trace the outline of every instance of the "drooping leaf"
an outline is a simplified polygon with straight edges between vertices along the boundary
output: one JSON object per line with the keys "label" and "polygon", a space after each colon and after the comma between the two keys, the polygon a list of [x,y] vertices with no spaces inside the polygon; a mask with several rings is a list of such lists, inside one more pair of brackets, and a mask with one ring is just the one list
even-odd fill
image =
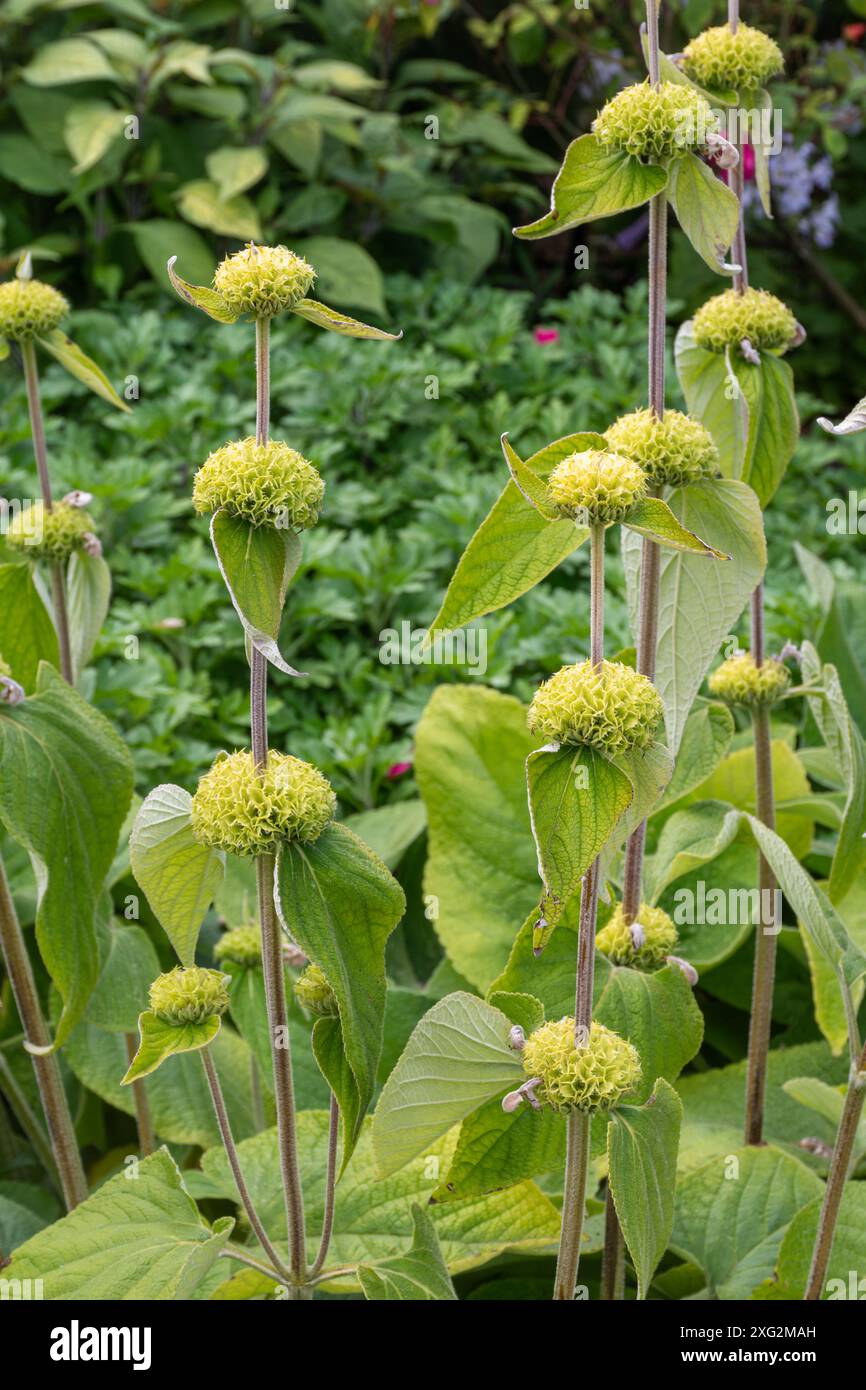
{"label": "drooping leaf", "polygon": [[[451,630],[503,607],[530,590],[589,537],[589,529],[577,527],[571,520],[548,521],[531,506],[511,480],[470,540],[456,568],[441,607],[430,628],[430,634]],[[525,461],[525,466],[544,481],[558,462],[577,450],[607,446],[601,436],[584,432],[559,439]]]}
{"label": "drooping leaf", "polygon": [[748,405],[744,394],[740,389],[727,354],[711,352],[695,343],[692,320],[688,320],[680,328],[675,339],[675,358],[677,373],[689,413],[704,424],[709,431],[719,451],[719,470],[725,478],[740,478],[747,445],[749,426]]}
{"label": "drooping leaf", "polygon": [[107,615],[111,596],[111,573],[102,555],[92,555],[77,549],[70,558],[67,574],[67,595],[69,626],[73,671],[78,677],[87,665]]}
{"label": "drooping leaf", "polygon": [[138,1019],[139,1045],[135,1056],[120,1083],[124,1086],[153,1072],[169,1057],[180,1054],[199,1050],[209,1045],[219,1031],[221,1023],[220,1016],[213,1016],[201,1023],[188,1022],[182,1025],[168,1024],[151,1011],[143,1011]]}
{"label": "drooping leaf", "polygon": [[535,222],[513,230],[521,239],[536,239],[562,232],[579,225],[640,206],[665,188],[668,174],[660,166],[644,164],[637,158],[619,151],[606,151],[591,133],[577,138],[569,145],[551,191],[551,210]]}
{"label": "drooping leaf", "polygon": [[312,1048],[318,1066],[339,1106],[344,1155],[350,1155],[354,1146],[354,1137],[358,1132],[364,1117],[363,1101],[356,1078],[347,1057],[340,1020],[331,1017],[317,1019],[314,1023],[312,1033]]}
{"label": "drooping leaf", "polygon": [[656,903],[666,887],[694,869],[701,867],[714,860],[732,844],[739,830],[739,814],[725,802],[707,800],[673,813],[663,827],[654,853],[647,863],[645,871],[645,896],[649,902]]}
{"label": "drooping leaf", "polygon": [[527,783],[532,829],[545,891],[563,904],[578,889],[582,877],[600,852],[633,799],[634,791],[628,777],[597,751],[582,745],[566,745],[555,749],[542,748],[529,754],[526,765]]}
{"label": "drooping leaf", "polygon": [[831,750],[847,784],[845,808],[830,872],[829,893],[835,903],[843,898],[866,866],[866,750],[863,737],[851,717],[836,667],[822,664],[812,644],[807,642],[802,645],[801,666],[804,680],[818,680],[825,695],[809,698],[809,706],[827,746]]}
{"label": "drooping leaf", "polygon": [[638,1299],[646,1299],[653,1274],[667,1247],[673,1222],[677,1156],[682,1108],[678,1095],[662,1078],[654,1084],[653,1093],[642,1106],[622,1105],[613,1112],[607,1131],[609,1183],[618,1219],[638,1280]]}
{"label": "drooping leaf", "polygon": [[220,1217],[212,1226],[201,1217],[184,1187],[181,1172],[165,1148],[139,1161],[134,1181],[129,1170],[116,1175],[74,1211],[29,1240],[14,1253],[12,1265],[5,1271],[7,1278],[41,1280],[45,1300],[95,1301],[188,1299],[211,1268],[236,1224],[232,1218]]}
{"label": "drooping leaf", "polygon": [[[781,482],[799,441],[800,427],[794,392],[793,371],[786,361],[768,352],[760,352],[760,364],[748,363],[739,352],[732,352],[729,361],[748,411],[748,433],[739,469],[735,474],[752,487],[764,508],[771,501]],[[727,401],[730,411],[742,409],[738,403]]]}
{"label": "drooping leaf", "polygon": [[122,411],[130,414],[130,407],[117,393],[100,367],[57,327],[37,339],[41,346],[53,356],[67,372],[82,383],[98,396]]}
{"label": "drooping leaf", "polygon": [[518,1053],[507,1044],[511,1024],[504,1013],[474,996],[459,992],[443,998],[421,1019],[384,1087],[373,1118],[373,1145],[378,1170],[384,1177],[396,1172],[411,1160],[426,1151],[441,1135],[486,1101],[520,1085],[526,1079]]}
{"label": "drooping leaf", "polygon": [[169,938],[182,964],[189,965],[194,963],[199,930],[224,873],[225,855],[199,843],[194,837],[190,825],[192,799],[186,791],[171,784],[163,784],[150,792],[137,813],[130,841],[131,868],[153,911]]}
{"label": "drooping leaf", "polygon": [[[761,508],[753,491],[741,482],[725,479],[706,480],[674,491],[668,499],[671,509],[683,525],[732,558],[730,563],[708,563],[701,557],[663,550],[660,557],[659,624],[655,683],[664,702],[668,747],[675,756],[695,697],[726,636],[731,632],[767,565]],[[623,550],[633,631],[636,627],[641,544],[633,534],[623,529]]]}
{"label": "drooping leaf", "polygon": [[376,1264],[361,1264],[358,1268],[358,1278],[367,1301],[456,1301],[457,1296],[443,1259],[436,1229],[430,1217],[422,1207],[413,1202],[411,1210],[414,1227],[412,1245],[406,1253],[383,1260]]}
{"label": "drooping leaf", "polygon": [[[850,1022],[852,1017],[856,1017],[866,991],[866,982],[863,978],[851,984],[844,978],[838,965],[830,962],[816,944],[802,923],[798,924],[808,963],[816,1023],[836,1056],[850,1047]],[[866,879],[862,875],[851,887],[846,895],[833,904],[855,945],[866,955]],[[822,882],[821,887],[826,890],[828,885]]]}
{"label": "drooping leaf", "polygon": [[[363,1116],[372,1099],[382,1044],[386,988],[385,975],[385,943],[406,909],[404,892],[379,858],[343,825],[333,823],[312,844],[286,843],[277,858],[275,898],[282,924],[309,958],[322,969],[337,999],[344,1050],[359,1090],[358,1117],[350,1140],[356,1140]],[[343,1165],[348,1161],[350,1150],[344,1144]]]}
{"label": "drooping leaf", "polygon": [[828,432],[837,435],[846,435],[860,432],[866,428],[866,397],[863,397],[852,409],[838,425],[834,423],[826,417],[818,417],[818,424]]}
{"label": "drooping leaf", "polygon": [[660,498],[646,497],[634,506],[623,520],[622,525],[668,549],[690,553],[718,560],[730,560],[731,556],[716,549],[682,525],[665,501]]}
{"label": "drooping leaf", "polygon": [[249,641],[281,672],[297,677],[302,674],[286,663],[280,653],[277,643],[286,591],[301,559],[300,537],[288,527],[254,526],[241,518],[220,510],[214,514],[211,524],[211,539],[220,570],[232,601]]}
{"label": "drooping leaf", "polygon": [[239,317],[229,309],[220,294],[210,287],[191,284],[180,276],[174,268],[179,256],[171,255],[167,262],[167,274],[172,286],[180,297],[192,306],[201,310],[217,321],[226,324],[234,324]]}
{"label": "drooping leaf", "polygon": [[54,1046],[61,1046],[82,1015],[99,974],[100,958],[96,919],[98,904],[132,795],[132,765],[127,749],[108,721],[67,685],[51,666],[41,664],[34,693],[17,706],[0,706],[0,818],[7,833],[29,853],[37,884],[36,936],[42,959],[64,1002]]}
{"label": "drooping leaf", "polygon": [[687,1174],[678,1185],[672,1242],[677,1249],[697,1262],[705,1273],[709,1295],[724,1300],[749,1298],[753,1288],[771,1273],[787,1226],[800,1210],[822,1193],[821,1180],[795,1157],[769,1146],[740,1148]]}
{"label": "drooping leaf", "polygon": [[692,153],[671,160],[666,191],[680,226],[699,255],[717,273],[727,275],[731,273],[731,267],[724,264],[725,257],[735,238],[739,219],[739,201],[732,189],[722,182],[705,162]]}
{"label": "drooping leaf", "polygon": [[40,662],[45,662],[56,668],[59,664],[58,642],[54,625],[33,579],[33,570],[27,562],[0,565],[0,653],[10,668],[14,679],[28,692],[34,689]]}
{"label": "drooping leaf", "polygon": [[292,312],[320,327],[344,336],[363,339],[398,341],[402,336],[402,330],[395,334],[366,324],[315,300],[306,298],[293,307]]}
{"label": "drooping leaf", "polygon": [[526,795],[525,759],[536,744],[526,729],[526,710],[517,700],[483,687],[448,685],[436,689],[416,730],[415,770],[428,815],[428,858],[425,866],[423,889],[434,928],[456,969],[476,988],[485,990],[507,961],[517,926],[538,901],[539,882]]}

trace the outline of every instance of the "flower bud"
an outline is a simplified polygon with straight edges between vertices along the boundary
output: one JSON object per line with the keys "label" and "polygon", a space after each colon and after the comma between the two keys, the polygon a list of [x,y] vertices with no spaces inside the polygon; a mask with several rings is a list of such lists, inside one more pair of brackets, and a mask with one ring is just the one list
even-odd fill
{"label": "flower bud", "polygon": [[192,800],[190,826],[198,842],[244,857],[272,853],[282,841],[315,841],[333,817],[336,807],[336,797],[326,778],[312,765],[292,756],[271,751],[266,766],[258,771],[250,753],[241,751],[219,757],[200,781]]}
{"label": "flower bud", "polygon": [[651,682],[628,666],[616,662],[604,661],[597,665],[587,661],[576,665],[563,667],[540,687],[529,706],[528,725],[532,732],[561,743],[582,744],[611,755],[649,746],[654,739],[663,715],[663,702]]}
{"label": "flower bud", "polygon": [[706,350],[721,353],[730,348],[742,351],[741,344],[745,338],[753,349],[769,351],[786,350],[795,345],[798,331],[797,321],[784,303],[767,291],[748,288],[741,293],[731,288],[711,298],[695,314],[693,324],[695,343]]}
{"label": "flower bud", "polygon": [[253,437],[225,444],[212,453],[195,475],[193,487],[193,505],[200,514],[224,509],[256,526],[268,524],[285,528],[304,529],[316,524],[324,492],[324,483],[316,468],[300,454],[280,440],[259,445]]}
{"label": "flower bud", "polygon": [[685,977],[690,986],[693,988],[697,985],[699,977],[697,971],[691,963],[684,959],[675,955],[669,955],[667,958],[667,963],[677,967]]}
{"label": "flower bud", "polygon": [[294,983],[295,998],[303,1008],[319,1017],[336,1017],[339,1011],[336,998],[322,970],[317,965],[310,963]]}
{"label": "flower bud", "polygon": [[0,673],[0,702],[11,708],[25,701],[26,693],[23,687],[8,674]]}
{"label": "flower bud", "polygon": [[718,450],[709,432],[700,422],[677,410],[666,410],[661,418],[649,409],[640,409],[617,419],[604,435],[612,451],[635,461],[643,470],[650,487],[679,487],[714,474],[719,460]]}
{"label": "flower bud", "polygon": [[224,1014],[229,1006],[228,984],[229,977],[218,971],[195,966],[187,967],[178,966],[157,978],[149,988],[150,1008],[162,1021],[177,1027],[189,1023],[200,1024],[212,1017]]}
{"label": "flower bud", "polygon": [[709,677],[708,684],[710,692],[728,703],[736,705],[757,706],[772,704],[784,695],[790,683],[790,674],[782,662],[775,658],[765,658],[759,667],[750,653],[740,652],[723,662]]}
{"label": "flower bud", "polygon": [[597,933],[596,946],[613,964],[648,971],[656,969],[663,965],[670,952],[676,947],[678,939],[676,928],[668,914],[661,909],[642,903],[635,922],[628,926],[625,921],[622,905],[618,905],[606,924]]}
{"label": "flower bud", "polygon": [[619,150],[652,163],[658,163],[706,147],[708,134],[718,132],[718,121],[705,98],[685,84],[663,81],[657,87],[646,81],[625,88],[608,102],[596,118],[592,128],[598,142],[606,148]]}
{"label": "flower bud", "polygon": [[642,1070],[638,1053],[630,1043],[598,1022],[592,1022],[586,1046],[576,1047],[574,1018],[567,1017],[555,1022],[546,1023],[528,1038],[523,1054],[524,1068],[528,1076],[540,1078],[535,1093],[540,1102],[559,1112],[579,1111],[591,1112],[612,1107],[637,1087],[641,1080]]}
{"label": "flower bud", "polygon": [[0,337],[16,342],[24,342],[38,336],[43,336],[54,330],[69,312],[69,304],[65,297],[52,287],[37,280],[16,279],[0,284]]}
{"label": "flower bud", "polygon": [[509,1046],[518,1052],[524,1049],[526,1040],[524,1029],[519,1025],[513,1025],[509,1032],[508,1039]]}
{"label": "flower bud", "polygon": [[773,39],[759,30],[740,22],[734,32],[726,25],[709,28],[690,41],[684,51],[681,65],[686,75],[701,86],[719,91],[750,89],[761,87],[774,76],[782,72],[785,66],[782,51]]}
{"label": "flower bud", "polygon": [[315,270],[305,260],[284,246],[258,246],[251,242],[242,250],[223,260],[214,273],[213,286],[231,312],[237,315],[249,313],[262,318],[269,318],[292,308],[305,298],[315,279]]}
{"label": "flower bud", "polygon": [[219,962],[229,961],[244,967],[254,967],[261,961],[261,939],[259,927],[254,923],[226,930],[215,944],[213,953],[215,959]]}
{"label": "flower bud", "polygon": [[87,549],[89,542],[87,538],[93,536],[94,522],[88,513],[80,508],[64,502],[58,502],[48,511],[42,501],[34,501],[11,518],[6,534],[7,543],[15,549],[26,552],[30,557],[53,563],[64,563],[75,550]]}
{"label": "flower bud", "polygon": [[622,520],[646,494],[647,482],[642,468],[632,460],[615,453],[598,450],[589,450],[567,456],[553,469],[548,480],[548,496],[555,509],[564,517],[570,517],[583,525],[600,524],[608,525]]}

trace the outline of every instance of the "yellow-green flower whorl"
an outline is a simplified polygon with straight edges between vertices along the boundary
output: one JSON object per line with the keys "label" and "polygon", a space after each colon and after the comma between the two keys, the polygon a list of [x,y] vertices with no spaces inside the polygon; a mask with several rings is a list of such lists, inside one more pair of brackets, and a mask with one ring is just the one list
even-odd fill
{"label": "yellow-green flower whorl", "polygon": [[54,330],[67,315],[70,307],[65,297],[51,286],[37,280],[16,279],[0,284],[0,337],[16,342],[26,341],[38,336],[42,336]]}
{"label": "yellow-green flower whorl", "polygon": [[643,470],[651,487],[682,486],[709,476],[716,470],[719,454],[711,435],[700,422],[677,410],[666,410],[661,418],[649,409],[640,409],[618,419],[604,434],[613,452],[635,460]]}
{"label": "yellow-green flower whorl", "polygon": [[745,338],[758,350],[778,351],[792,346],[798,337],[798,326],[793,314],[783,302],[767,291],[748,288],[742,294],[731,288],[711,298],[696,313],[692,322],[696,345],[720,354],[730,347],[738,347]]}
{"label": "yellow-green flower whorl", "polygon": [[587,1046],[575,1046],[574,1018],[564,1018],[543,1025],[527,1039],[521,1056],[527,1076],[541,1079],[534,1093],[540,1102],[559,1112],[579,1111],[588,1112],[611,1108],[636,1088],[640,1082],[642,1071],[638,1053],[631,1044],[598,1022],[592,1022]]}
{"label": "yellow-green flower whorl", "polygon": [[663,715],[663,702],[650,681],[630,667],[616,662],[604,661],[597,665],[586,661],[575,665],[563,667],[539,688],[530,705],[527,724],[532,732],[561,743],[585,745],[613,756],[637,748],[647,748],[654,739]]}
{"label": "yellow-green flower whorl", "polygon": [[600,144],[652,162],[660,162],[705,147],[708,135],[718,133],[718,122],[705,98],[686,85],[664,81],[657,87],[645,82],[626,87],[604,106],[593,124],[593,133]]}
{"label": "yellow-green flower whorl", "polygon": [[94,523],[90,515],[83,509],[61,501],[54,504],[49,512],[40,501],[35,501],[22,509],[11,518],[6,534],[8,545],[25,552],[34,559],[41,559],[51,563],[61,563],[67,560],[74,551],[87,548],[87,539],[94,534]]}
{"label": "yellow-green flower whorl", "polygon": [[215,944],[213,955],[218,962],[228,961],[244,967],[252,967],[258,964],[261,959],[261,938],[259,926],[250,924],[226,930]]}
{"label": "yellow-green flower whorl", "polygon": [[262,774],[257,771],[251,753],[240,751],[218,759],[200,781],[192,799],[191,826],[194,836],[201,843],[245,857],[273,852],[282,841],[311,842],[318,838],[335,813],[336,797],[326,778],[312,765],[294,757],[271,751]]}
{"label": "yellow-green flower whorl", "polygon": [[740,22],[735,33],[726,25],[709,28],[693,39],[684,50],[682,66],[687,76],[702,86],[720,91],[759,88],[785,68],[781,50],[774,40],[759,30]]}
{"label": "yellow-green flower whorl", "polygon": [[305,298],[315,279],[315,270],[304,259],[283,246],[259,246],[251,243],[242,250],[223,260],[214,273],[213,287],[234,314],[250,313],[258,317],[269,318],[291,309]]}
{"label": "yellow-green flower whorl", "polygon": [[317,469],[300,454],[281,441],[258,444],[254,438],[249,437],[223,445],[211,454],[196,474],[193,487],[193,504],[199,513],[212,513],[222,508],[255,526],[268,525],[305,530],[317,522],[325,486]]}
{"label": "yellow-green flower whorl", "polygon": [[195,966],[187,967],[178,966],[157,978],[149,988],[150,1009],[163,1021],[174,1026],[203,1023],[212,1017],[223,1015],[229,1006],[228,977],[218,971]]}
{"label": "yellow-green flower whorl", "polygon": [[299,1004],[309,1012],[319,1017],[337,1016],[339,1011],[336,998],[322,970],[317,965],[310,963],[294,983],[294,994]]}
{"label": "yellow-green flower whorl", "polygon": [[608,525],[621,521],[646,494],[647,480],[643,470],[634,460],[601,450],[589,450],[572,454],[561,460],[552,471],[548,480],[548,498],[558,513],[586,525],[595,523]]}
{"label": "yellow-green flower whorl", "polygon": [[750,653],[738,653],[723,662],[709,677],[708,684],[710,692],[728,703],[749,706],[772,704],[784,695],[790,683],[790,673],[782,662],[774,658],[765,658],[759,667]]}
{"label": "yellow-green flower whorl", "polygon": [[637,930],[626,924],[621,903],[617,906],[612,915],[596,935],[596,946],[613,964],[646,970],[653,970],[664,964],[667,957],[677,946],[678,934],[672,919],[660,908],[642,903],[634,925]]}

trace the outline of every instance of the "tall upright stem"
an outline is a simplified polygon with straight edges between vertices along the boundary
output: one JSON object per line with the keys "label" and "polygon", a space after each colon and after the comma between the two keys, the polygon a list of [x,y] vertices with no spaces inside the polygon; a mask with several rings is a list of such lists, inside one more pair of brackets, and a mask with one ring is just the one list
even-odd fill
{"label": "tall upright stem", "polygon": [[310,1270],[310,1279],[318,1275],[324,1266],[331,1240],[334,1219],[337,1158],[340,1112],[336,1096],[332,1093],[330,1102],[329,1121],[329,1131],[324,1208],[321,1239],[318,1252]]}
{"label": "tall upright stem", "polygon": [[[48,463],[35,348],[33,340],[24,340],[20,345],[24,372],[33,447],[37,468],[44,511],[52,511],[53,502]],[[52,596],[62,675],[69,684],[73,683],[73,675],[64,572],[61,564],[53,564],[51,570]]]}
{"label": "tall upright stem", "polygon": [[[134,1101],[140,1154],[143,1158],[155,1151],[155,1135],[152,1122],[149,1101],[144,1080],[140,1078],[133,1082],[131,1087]],[[137,1039],[133,1033],[125,1034],[125,1040],[128,1062],[133,1063],[137,1050]]]}
{"label": "tall upright stem", "polygon": [[840,1122],[824,1195],[810,1271],[804,1296],[804,1301],[816,1301],[821,1298],[846,1181],[850,1173],[854,1144],[866,1097],[866,1047],[857,1060],[852,1060],[852,1072]]}
{"label": "tall upright stem", "polygon": [[240,1199],[252,1229],[280,1278],[288,1279],[289,1275],[269,1238],[259,1217],[244,1177],[220,1083],[210,1050],[207,1046],[200,1053],[222,1141]]}
{"label": "tall upright stem", "polygon": [[[560,1242],[554,1289],[554,1300],[573,1301],[578,1271],[584,1218],[590,1142],[590,1114],[572,1110],[567,1119],[567,1146]],[[599,862],[596,858],[584,875],[581,886],[575,992],[575,1048],[586,1047],[590,1042],[594,985],[595,945],[599,884]],[[605,526],[596,523],[591,526],[590,592],[590,647],[592,664],[599,665],[604,659],[604,560]]]}
{"label": "tall upright stem", "polygon": [[[263,854],[256,861],[257,892],[262,942],[262,958],[271,1047],[279,1150],[289,1241],[291,1281],[289,1288],[290,1300],[305,1298],[303,1286],[307,1276],[303,1198],[297,1144],[296,1117],[281,935],[274,904],[274,858]],[[268,760],[267,701],[267,662],[259,650],[250,646],[250,709],[252,754],[257,768],[263,772]],[[269,365],[270,322],[262,318],[256,320],[256,439],[259,444],[267,443],[269,435],[270,370]]]}
{"label": "tall upright stem", "polygon": [[[648,248],[648,406],[656,417],[662,418],[665,410],[665,368],[667,269],[667,203],[663,193],[650,200],[649,209]],[[645,538],[642,544],[636,642],[636,669],[651,680],[655,679],[660,575],[660,548]],[[609,1187],[606,1198],[606,1224],[602,1271],[601,1296],[605,1299],[622,1298],[624,1289],[624,1256],[622,1235]],[[642,897],[642,880],[647,824],[644,819],[627,840],[623,873],[622,909],[626,923],[632,923],[639,914]],[[660,83],[660,54],[658,20],[658,0],[646,0],[648,65],[649,79],[654,86]]]}
{"label": "tall upright stem", "polygon": [[38,1050],[30,1053],[66,1206],[70,1211],[88,1196],[88,1188],[56,1054],[45,1051],[51,1044],[51,1038],[41,1008],[30,961],[2,862],[0,860],[0,946],[18,1012],[25,1034],[25,1043]]}

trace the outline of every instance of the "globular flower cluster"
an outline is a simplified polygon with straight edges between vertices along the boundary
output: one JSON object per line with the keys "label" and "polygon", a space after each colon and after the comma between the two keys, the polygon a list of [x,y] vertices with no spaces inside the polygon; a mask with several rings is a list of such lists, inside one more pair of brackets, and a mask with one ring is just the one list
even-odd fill
{"label": "globular flower cluster", "polygon": [[755,349],[771,351],[783,350],[793,345],[798,336],[798,325],[792,313],[782,301],[766,291],[749,288],[741,293],[731,288],[711,298],[696,312],[693,322],[693,330],[696,343],[707,350],[722,354],[728,347],[738,347],[745,338]]}
{"label": "globular flower cluster", "polygon": [[23,342],[53,331],[68,313],[70,306],[65,297],[51,286],[37,280],[16,279],[0,284],[0,337],[16,342]]}
{"label": "globular flower cluster", "polygon": [[10,546],[27,552],[32,558],[44,560],[50,563],[61,563],[67,560],[75,550],[90,549],[94,531],[94,522],[87,512],[66,502],[56,502],[49,511],[41,501],[35,501],[22,509],[10,519],[5,538]]}
{"label": "globular flower cluster", "polygon": [[294,994],[299,1004],[310,1013],[320,1017],[330,1017],[338,1015],[338,1006],[336,998],[322,970],[312,962],[304,970],[294,984]]}
{"label": "globular flower cluster", "polygon": [[622,904],[617,905],[612,915],[596,935],[596,946],[614,965],[627,966],[641,970],[652,970],[661,966],[677,945],[678,934],[672,919],[662,909],[642,903],[633,927],[626,924]]}
{"label": "globular flower cluster", "polygon": [[677,410],[666,410],[661,418],[649,409],[640,409],[618,419],[604,434],[612,451],[636,461],[644,471],[649,484],[653,487],[686,485],[713,474],[718,464],[718,451],[710,433],[700,422]]}
{"label": "globular flower cluster", "polygon": [[682,66],[687,76],[704,87],[717,90],[738,90],[759,88],[785,68],[781,50],[774,40],[759,30],[740,22],[734,33],[727,25],[709,28],[692,40],[684,50]]}
{"label": "globular flower cluster", "polygon": [[215,271],[213,286],[233,314],[251,313],[257,317],[268,318],[291,309],[305,298],[315,279],[315,270],[310,264],[284,246],[260,246],[250,243],[242,250],[224,259]]}
{"label": "globular flower cluster", "polygon": [[653,742],[663,715],[663,704],[655,688],[647,678],[624,664],[608,661],[594,665],[590,660],[576,665],[563,667],[539,688],[530,705],[527,724],[532,732],[561,743],[585,745],[612,756],[634,749],[644,749]]}
{"label": "globular flower cluster", "polygon": [[154,980],[149,990],[150,1008],[162,1021],[174,1026],[203,1023],[212,1017],[224,1015],[229,1005],[228,983],[229,977],[218,971],[195,966],[187,967],[178,966]]}
{"label": "globular flower cluster", "polygon": [[759,667],[750,653],[738,653],[723,662],[709,678],[708,685],[712,694],[729,703],[750,706],[772,704],[783,696],[790,683],[790,674],[784,663],[775,658],[765,658]]}
{"label": "globular flower cluster", "polygon": [[228,961],[244,967],[252,967],[258,964],[261,958],[261,939],[259,927],[254,923],[227,930],[217,941],[214,947],[214,958],[219,962]]}
{"label": "globular flower cluster", "polygon": [[268,524],[305,530],[317,522],[325,485],[317,469],[299,453],[280,440],[261,444],[251,437],[225,444],[210,455],[194,477],[193,502],[198,513],[214,512],[222,508],[256,526]]}
{"label": "globular flower cluster", "polygon": [[548,479],[548,498],[557,512],[584,524],[612,524],[622,520],[646,494],[647,482],[644,472],[637,462],[616,453],[599,450],[589,450],[568,455],[555,466]]}
{"label": "globular flower cluster", "polygon": [[192,799],[191,825],[194,836],[201,843],[245,857],[273,852],[282,841],[315,841],[333,817],[336,809],[336,797],[326,778],[313,765],[291,756],[271,751],[265,768],[259,773],[250,752],[239,751],[219,758],[202,778]]}
{"label": "globular flower cluster", "polygon": [[587,1044],[581,1047],[575,1046],[575,1019],[568,1017],[543,1025],[527,1039],[521,1056],[527,1076],[541,1079],[534,1093],[540,1102],[559,1112],[579,1111],[588,1112],[611,1108],[636,1088],[641,1080],[642,1070],[638,1053],[630,1043],[598,1022],[592,1022]]}
{"label": "globular flower cluster", "polygon": [[706,147],[708,136],[718,133],[719,123],[705,98],[688,86],[665,81],[656,86],[646,82],[626,87],[604,106],[593,123],[593,133],[603,147],[622,151],[654,164]]}

